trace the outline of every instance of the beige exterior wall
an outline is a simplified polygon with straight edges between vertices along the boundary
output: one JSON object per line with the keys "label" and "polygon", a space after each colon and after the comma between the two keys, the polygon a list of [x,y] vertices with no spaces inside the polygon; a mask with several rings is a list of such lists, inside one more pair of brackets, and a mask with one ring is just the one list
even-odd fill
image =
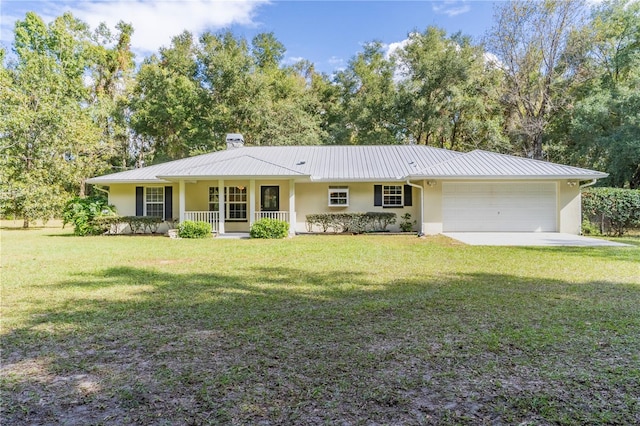
{"label": "beige exterior wall", "polygon": [[[383,182],[351,183],[296,183],[295,188],[296,232],[307,232],[306,215],[315,213],[336,212],[393,212],[397,214],[397,223],[388,227],[391,232],[399,231],[400,216],[409,212],[414,220],[420,221],[420,191],[417,187],[412,190],[413,206],[393,209],[374,206],[374,184],[386,184]],[[581,230],[581,203],[579,182],[562,180],[557,182],[557,198],[558,232],[579,234]],[[426,180],[419,182],[412,182],[424,186],[424,195],[422,208],[424,213],[422,227],[424,233],[431,235],[441,233],[443,229],[442,204],[442,181]],[[109,193],[109,203],[115,205],[118,214],[125,216],[135,216],[135,186],[169,186],[164,185],[112,184]],[[209,187],[218,186],[218,180],[185,183],[185,210],[190,211],[209,211],[208,200]],[[273,185],[280,187],[279,202],[281,211],[289,211],[289,180],[255,180],[255,211],[260,211],[260,186]],[[349,207],[328,207],[328,192],[329,186],[347,186],[349,190]],[[231,222],[225,221],[225,232],[249,232],[249,222]],[[179,214],[179,184],[171,184],[173,188],[173,216],[177,218]],[[224,180],[224,186],[243,186],[250,190],[250,180]],[[163,226],[160,231],[166,231],[167,226]],[[414,230],[420,231],[419,223]]]}
{"label": "beige exterior wall", "polygon": [[[307,232],[306,219],[307,214],[353,212],[392,212],[397,214],[397,223],[388,227],[389,231],[395,232],[399,231],[400,216],[410,212],[413,220],[419,221],[420,207],[420,198],[419,189],[412,188],[412,206],[397,208],[384,208],[380,206],[374,206],[374,185],[390,184],[395,185],[405,185],[401,182],[385,183],[386,182],[348,183],[299,183],[295,184],[296,210],[297,219],[295,232]],[[349,207],[329,207],[328,202],[328,194],[329,186],[345,186],[349,188]],[[415,225],[414,230],[419,231],[419,225]]]}
{"label": "beige exterior wall", "polygon": [[424,202],[423,232],[428,235],[433,235],[441,233],[443,230],[442,203],[442,181],[426,180],[421,183],[424,188]]}
{"label": "beige exterior wall", "polygon": [[[177,184],[161,184],[153,185],[131,184],[111,184],[109,190],[109,203],[115,206],[117,214],[121,216],[136,216],[136,187],[140,186],[145,187],[163,187],[170,186],[173,188],[172,197],[172,202],[173,218],[178,218],[179,214],[179,190]],[[165,223],[159,227],[158,232],[163,233],[169,229],[169,225]],[[128,225],[124,232],[128,232]]]}
{"label": "beige exterior wall", "polygon": [[581,231],[581,192],[578,181],[571,181],[563,180],[558,182],[558,209],[559,221],[558,232],[580,235]]}

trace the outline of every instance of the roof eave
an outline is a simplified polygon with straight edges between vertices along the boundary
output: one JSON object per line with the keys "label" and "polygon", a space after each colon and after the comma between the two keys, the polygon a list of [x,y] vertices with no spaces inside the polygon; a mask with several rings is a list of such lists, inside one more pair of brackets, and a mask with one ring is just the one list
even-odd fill
{"label": "roof eave", "polygon": [[181,176],[173,175],[166,175],[158,176],[158,178],[170,182],[177,182],[183,180],[253,180],[262,179],[269,180],[286,179],[307,178],[311,177],[308,175],[296,174],[294,175],[179,175]]}
{"label": "roof eave", "polygon": [[86,183],[94,185],[99,185],[122,184],[160,184],[171,183],[170,181],[161,179],[105,179],[91,178],[86,180]]}
{"label": "roof eave", "polygon": [[585,180],[600,179],[608,177],[608,174],[603,173],[596,175],[410,175],[407,179],[430,179],[453,180],[466,180],[473,179],[496,180],[565,180]]}

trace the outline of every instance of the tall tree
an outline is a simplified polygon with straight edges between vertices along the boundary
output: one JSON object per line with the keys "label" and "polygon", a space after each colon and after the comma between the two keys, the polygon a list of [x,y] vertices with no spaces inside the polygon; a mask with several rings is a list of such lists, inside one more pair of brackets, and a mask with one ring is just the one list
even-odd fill
{"label": "tall tree", "polygon": [[470,38],[457,34],[447,38],[445,31],[434,27],[429,27],[422,33],[413,32],[404,47],[397,52],[402,76],[399,83],[398,109],[404,123],[406,138],[415,143],[465,151],[477,148],[506,150],[506,141],[502,133],[503,120],[499,99],[500,75],[492,62],[488,61],[482,46],[472,44]]}
{"label": "tall tree", "polygon": [[610,175],[608,183],[615,186],[640,188],[640,3],[627,0],[613,0],[601,4],[594,11],[590,26],[584,37],[590,40],[591,49],[587,53],[585,60],[591,71],[591,78],[577,90],[577,99],[571,115],[569,149],[573,160],[586,166],[606,170]]}
{"label": "tall tree", "polygon": [[570,48],[571,35],[573,30],[580,27],[584,13],[584,5],[582,0],[523,0],[502,3],[497,6],[495,17],[496,23],[488,37],[490,49],[499,59],[506,81],[506,90],[504,98],[507,113],[509,133],[523,155],[538,159],[544,158],[543,137],[551,117],[563,104],[563,95],[557,91],[563,86],[559,84],[569,69],[565,54]]}
{"label": "tall tree", "polygon": [[174,39],[170,48],[161,50],[159,57],[154,56],[145,61],[138,75],[138,81],[132,103],[132,125],[137,134],[152,141],[154,161],[172,159],[223,148],[225,134],[229,132],[244,133],[247,145],[317,144],[321,142],[320,120],[316,115],[317,101],[309,87],[304,67],[285,67],[280,64],[285,51],[283,45],[270,33],[256,35],[251,44],[227,31],[215,34],[206,32],[197,43],[188,32]]}
{"label": "tall tree", "polygon": [[379,42],[372,42],[364,45],[364,50],[356,55],[349,63],[347,69],[336,74],[335,81],[340,91],[340,97],[343,104],[344,115],[341,125],[344,129],[337,143],[352,144],[392,144],[400,142],[398,131],[398,118],[396,114],[395,101],[396,90],[394,79],[395,63],[393,59],[386,57],[384,46]]}
{"label": "tall tree", "polygon": [[48,26],[36,14],[28,13],[25,20],[16,22],[15,39],[15,52],[18,60],[14,67],[3,69],[3,84],[0,96],[2,114],[0,135],[2,146],[2,155],[0,167],[2,171],[2,207],[5,213],[11,213],[24,218],[24,227],[28,227],[32,219],[49,219],[59,211],[69,191],[78,189],[74,177],[77,167],[72,148],[79,143],[94,145],[97,141],[94,125],[86,109],[81,108],[81,101],[85,99],[87,91],[82,82],[86,61],[83,43],[88,34],[86,26],[69,15],[62,16]]}
{"label": "tall tree", "polygon": [[25,19],[16,23],[14,47],[16,60],[8,64],[2,61],[2,85],[0,89],[0,170],[2,186],[0,206],[5,214],[10,213],[24,218],[25,228],[34,219],[47,219],[59,213],[64,202],[73,194],[83,193],[84,179],[103,171],[107,167],[112,154],[110,140],[104,138],[97,112],[101,107],[96,95],[97,89],[85,83],[91,77],[97,82],[96,75],[92,73],[96,64],[94,54],[97,48],[87,25],[67,13],[47,25],[35,13],[28,13]]}
{"label": "tall tree", "polygon": [[186,32],[173,38],[171,47],[160,49],[159,55],[154,55],[144,61],[137,75],[137,81],[131,99],[130,106],[132,113],[130,118],[131,126],[141,140],[148,138],[153,142],[137,153],[139,162],[144,161],[145,156],[150,156],[149,160],[157,162],[170,160],[212,150],[216,148],[213,130],[208,120],[209,113],[205,107],[206,90],[200,83],[200,72],[197,58],[198,48],[190,33]]}

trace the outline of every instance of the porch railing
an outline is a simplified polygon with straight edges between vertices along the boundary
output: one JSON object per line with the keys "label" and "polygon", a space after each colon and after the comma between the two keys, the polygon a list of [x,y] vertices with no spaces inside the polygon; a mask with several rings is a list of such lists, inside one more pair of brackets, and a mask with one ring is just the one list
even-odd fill
{"label": "porch railing", "polygon": [[212,229],[214,232],[218,232],[219,216],[219,211],[185,211],[185,220],[196,221],[201,221],[209,223],[212,225]]}
{"label": "porch railing", "polygon": [[255,214],[255,221],[265,218],[275,219],[287,222],[289,221],[289,211],[256,211]]}

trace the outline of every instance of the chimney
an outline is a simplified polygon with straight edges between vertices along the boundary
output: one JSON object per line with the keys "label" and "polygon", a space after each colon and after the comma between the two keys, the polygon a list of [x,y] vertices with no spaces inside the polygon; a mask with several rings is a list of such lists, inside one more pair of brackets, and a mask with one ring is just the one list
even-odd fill
{"label": "chimney", "polygon": [[226,138],[227,150],[231,149],[240,148],[244,146],[244,139],[242,135],[243,134],[235,133],[231,133],[226,135]]}

